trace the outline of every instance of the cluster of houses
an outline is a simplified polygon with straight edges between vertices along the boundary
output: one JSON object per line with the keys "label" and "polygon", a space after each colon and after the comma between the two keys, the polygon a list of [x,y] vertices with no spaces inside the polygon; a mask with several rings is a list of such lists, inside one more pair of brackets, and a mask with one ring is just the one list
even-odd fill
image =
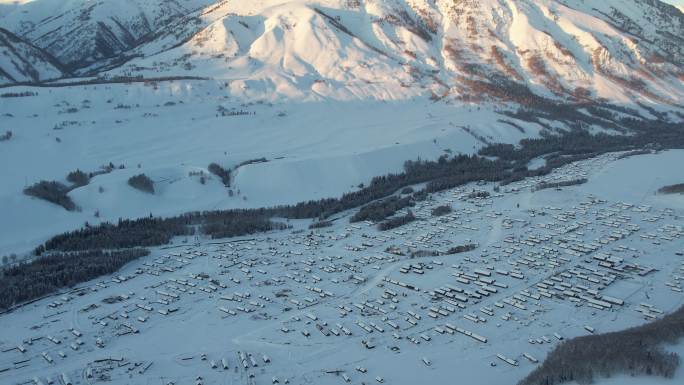
{"label": "cluster of houses", "polygon": [[[568,166],[559,174],[515,182],[500,190],[484,183],[436,193],[410,208],[418,220],[389,231],[379,231],[373,222],[349,223],[347,215],[337,219],[332,227],[311,230],[295,224],[294,229],[242,238],[163,247],[114,275],[43,300],[19,311],[41,314],[15,341],[0,340],[0,376],[16,373],[28,375],[26,383],[75,385],[79,384],[144,382],[137,377],[159,378],[163,384],[211,384],[231,376],[241,384],[294,383],[300,367],[279,354],[284,349],[348,346],[359,354],[382,355],[416,351],[415,370],[449,370],[449,364],[435,352],[444,343],[485,352],[487,370],[506,368],[529,370],[559,341],[578,335],[601,332],[604,320],[632,313],[648,321],[664,315],[664,293],[681,297],[684,272],[683,225],[677,211],[624,202],[612,202],[590,194],[564,204],[529,204],[531,194],[556,194],[556,191],[532,192],[540,182],[553,183],[586,177],[588,169],[611,160],[604,156]],[[317,362],[307,363],[308,376],[316,383],[389,383],[393,373],[386,367],[373,367],[342,359],[338,367],[317,367]],[[127,358],[110,352],[133,341],[143,341],[157,328],[165,328],[184,351],[172,364],[132,350]],[[206,328],[221,341],[218,348],[208,349],[183,340],[184,328]],[[577,324],[544,322],[548,326],[535,328],[545,318],[569,313],[578,316]],[[433,215],[433,208],[448,205],[453,209],[441,217]],[[73,361],[82,363],[83,371],[61,370]]]}

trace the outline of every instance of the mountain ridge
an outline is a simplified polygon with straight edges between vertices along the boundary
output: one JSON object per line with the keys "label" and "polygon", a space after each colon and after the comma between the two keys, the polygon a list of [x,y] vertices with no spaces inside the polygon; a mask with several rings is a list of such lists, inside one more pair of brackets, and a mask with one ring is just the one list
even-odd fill
{"label": "mountain ridge", "polygon": [[61,65],[61,63],[46,51],[27,42],[4,28],[0,28],[0,83],[5,82],[37,82],[59,78],[69,74],[68,70]]}
{"label": "mountain ridge", "polygon": [[[529,88],[536,95],[566,100],[603,99],[618,103],[652,102],[680,106],[684,91],[681,82],[684,78],[684,14],[675,7],[653,0],[610,1],[590,4],[580,0],[510,0],[460,1],[394,0],[255,1],[247,4],[228,1],[193,0],[189,2],[146,0],[128,0],[114,14],[108,1],[91,2],[75,1],[59,15],[36,22],[31,12],[38,14],[45,1],[38,0],[25,5],[32,7],[23,18],[15,19],[22,6],[0,18],[0,26],[14,25],[16,34],[51,53],[77,74],[102,77],[131,76],[144,77],[197,75],[226,80],[230,93],[249,99],[267,98],[302,99],[405,99],[418,96],[472,102],[490,98],[478,83],[504,77]],[[68,30],[57,21],[77,16],[84,23],[76,29]],[[77,31],[84,36],[68,46],[64,42]],[[57,26],[49,36],[40,34],[40,29]]]}

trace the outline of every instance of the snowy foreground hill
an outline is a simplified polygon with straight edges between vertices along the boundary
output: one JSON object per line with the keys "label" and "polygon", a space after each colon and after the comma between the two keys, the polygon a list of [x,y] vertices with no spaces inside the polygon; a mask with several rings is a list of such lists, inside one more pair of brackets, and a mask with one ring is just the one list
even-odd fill
{"label": "snowy foreground hill", "polygon": [[[571,337],[611,332],[660,320],[683,305],[684,12],[657,0],[0,0],[0,255],[31,261],[38,245],[48,257],[39,261],[64,261],[41,279],[0,271],[0,384],[515,384],[542,366],[539,361]],[[92,273],[102,266],[73,266],[96,248],[147,247],[114,274]],[[610,383],[673,384],[684,379],[683,367],[630,367],[635,373],[665,374],[675,379],[615,376]],[[168,218],[189,212],[262,208],[354,194],[353,206],[334,199],[304,206],[305,214],[284,214],[285,208]],[[231,228],[236,217],[259,230],[221,239],[207,230]],[[400,185],[375,177],[404,171],[434,177]],[[62,243],[44,243],[58,234],[86,227],[92,231],[61,238]],[[382,215],[354,219],[383,205],[398,205]],[[150,227],[93,227],[101,223],[147,223]],[[174,235],[161,242],[145,231]],[[161,218],[157,221],[119,222],[120,219]],[[684,354],[681,344],[663,347]]]}

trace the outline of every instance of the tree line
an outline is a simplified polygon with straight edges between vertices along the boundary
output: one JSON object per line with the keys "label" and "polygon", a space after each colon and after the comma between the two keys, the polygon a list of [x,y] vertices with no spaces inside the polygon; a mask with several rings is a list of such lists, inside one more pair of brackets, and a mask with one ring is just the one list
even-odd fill
{"label": "tree line", "polygon": [[106,252],[98,250],[84,252],[58,253],[43,256],[31,261],[18,264],[0,270],[0,309],[8,309],[17,304],[36,299],[66,287],[70,287],[97,277],[115,272],[128,262],[149,254],[149,250],[139,249]]}
{"label": "tree line", "polygon": [[249,215],[247,212],[246,215],[227,217],[219,221],[209,222],[202,227],[202,230],[205,235],[209,235],[212,239],[223,238],[270,231],[273,230],[283,230],[290,227],[286,224],[272,221],[266,217],[259,215]]}
{"label": "tree line", "polygon": [[584,184],[588,182],[588,179],[584,178],[580,178],[576,179],[569,180],[556,182],[546,182],[544,181],[537,184],[533,189],[533,191],[538,191],[546,189],[557,188],[571,186]]}
{"label": "tree line", "polygon": [[12,92],[4,93],[0,94],[0,98],[13,98],[24,97],[35,96],[38,94],[34,92],[25,91],[27,92]]}
{"label": "tree line", "polygon": [[410,255],[412,258],[436,256],[445,256],[463,253],[475,250],[477,248],[477,244],[468,243],[470,244],[459,245],[450,248],[446,251],[432,250],[421,249],[410,251]]}
{"label": "tree line", "polygon": [[432,216],[437,216],[435,217],[447,215],[452,212],[452,210],[451,206],[447,204],[448,205],[441,205],[434,208],[433,208],[431,212]]}
{"label": "tree line", "polygon": [[90,175],[84,172],[79,169],[71,172],[67,175],[67,180],[73,184],[73,188],[80,187],[87,185],[90,181]]}
{"label": "tree line", "polygon": [[307,227],[310,229],[319,229],[323,228],[330,227],[333,225],[333,222],[328,220],[322,220],[320,221],[316,221],[312,223]]}
{"label": "tree line", "polygon": [[87,226],[80,229],[55,236],[36,249],[34,254],[39,255],[46,251],[80,251],[104,249],[121,249],[139,247],[155,246],[169,243],[174,236],[185,236],[194,234],[196,230],[185,222],[175,219],[147,218],[134,219],[136,220],[120,219],[117,224],[105,223],[95,226]]}
{"label": "tree line", "polygon": [[392,197],[368,204],[369,205],[364,206],[350,218],[350,223],[358,222],[367,220],[375,222],[381,221],[395,214],[398,210],[416,205],[411,196],[400,198],[392,195]]}
{"label": "tree line", "polygon": [[[115,168],[111,162],[109,165],[103,166],[101,170],[94,172],[87,173],[77,169],[67,174],[66,180],[72,184],[68,186],[60,182],[42,180],[24,189],[24,194],[56,204],[63,207],[68,211],[73,211],[79,208],[68,195],[71,190],[88,185],[93,177],[99,175],[109,173]],[[119,168],[123,168],[122,164]]]}
{"label": "tree line", "polygon": [[61,206],[68,211],[73,211],[78,208],[71,198],[67,195],[71,188],[59,182],[43,180],[24,189],[24,194],[48,201],[49,202]]}
{"label": "tree line", "polygon": [[399,216],[388,219],[378,224],[377,226],[379,230],[384,231],[390,230],[404,225],[409,223],[415,221],[416,219],[415,215],[410,211],[405,215]]}
{"label": "tree line", "polygon": [[553,385],[575,381],[583,384],[592,382],[599,377],[610,377],[616,374],[641,375],[655,375],[672,379],[681,358],[675,353],[666,352],[661,345],[668,343],[676,343],[684,334],[684,306],[675,311],[651,323],[617,332],[577,337],[560,343],[547,357],[541,365],[520,381],[517,385]]}
{"label": "tree line", "polygon": [[231,183],[231,175],[230,170],[224,168],[216,163],[211,163],[208,167],[208,171],[213,174],[220,178],[225,187],[230,187]]}
{"label": "tree line", "polygon": [[[146,218],[129,221],[120,221],[120,225],[106,224],[56,236],[36,251],[54,250],[65,251],[143,246],[154,246],[168,243],[173,236],[193,234],[199,229],[202,233],[214,237],[225,235],[237,236],[263,230],[271,230],[283,227],[272,223],[271,218],[304,219],[324,220],[335,214],[362,206],[352,217],[354,221],[369,220],[384,220],[402,208],[411,206],[416,201],[426,199],[429,193],[440,191],[476,181],[498,182],[504,184],[529,177],[547,175],[553,170],[568,163],[609,152],[641,149],[651,146],[659,146],[665,148],[684,148],[684,124],[652,121],[648,124],[629,121],[630,127],[634,128],[634,135],[621,135],[593,134],[578,129],[561,135],[522,140],[517,148],[506,144],[497,144],[486,146],[476,155],[443,156],[434,161],[418,160],[405,162],[403,172],[374,177],[367,186],[335,198],[329,198],[267,208],[194,212],[168,218]],[[393,195],[406,187],[426,183],[426,187],[402,199]],[[526,166],[531,160],[544,156],[547,165],[530,171]]]}
{"label": "tree line", "polygon": [[660,194],[683,194],[684,192],[684,183],[680,184],[677,184],[665,186],[659,189],[658,192]]}
{"label": "tree line", "polygon": [[[267,208],[192,212],[169,218],[143,218],[132,220],[119,220],[117,224],[104,223],[57,235],[35,249],[35,255],[75,252],[104,253],[103,249],[123,249],[164,245],[174,237],[201,233],[214,238],[234,236],[287,228],[287,224],[275,222],[271,218],[300,219],[315,219],[324,223],[332,215],[348,210],[362,207],[355,219],[387,218],[400,209],[412,206],[414,202],[427,199],[430,193],[477,181],[495,181],[504,184],[527,177],[545,175],[562,165],[608,152],[637,150],[645,148],[684,148],[684,124],[640,119],[634,116],[620,120],[634,134],[627,136],[592,134],[582,130],[574,130],[565,134],[522,140],[518,148],[508,145],[488,145],[476,155],[443,156],[435,161],[416,160],[405,163],[403,172],[376,177],[366,186],[337,198],[329,198]],[[410,214],[392,219],[381,225],[386,228],[407,223],[412,219]],[[545,155],[546,165],[536,170],[527,170],[528,161]],[[426,187],[402,198],[394,197],[397,192],[408,193],[414,190],[406,188],[426,182]],[[82,262],[77,258],[67,259],[65,263],[76,265]],[[473,246],[447,251],[453,253],[468,251]],[[92,279],[87,274],[76,279]],[[381,199],[380,204],[371,204]]]}
{"label": "tree line", "polygon": [[141,173],[133,176],[128,179],[128,184],[132,187],[140,191],[151,194],[155,194],[154,182],[145,174]]}

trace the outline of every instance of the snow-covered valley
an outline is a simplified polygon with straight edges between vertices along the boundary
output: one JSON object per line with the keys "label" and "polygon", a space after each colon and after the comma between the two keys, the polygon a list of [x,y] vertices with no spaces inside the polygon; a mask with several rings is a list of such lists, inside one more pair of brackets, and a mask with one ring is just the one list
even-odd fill
{"label": "snow-covered valley", "polygon": [[[543,360],[579,336],[593,336],[665,320],[684,306],[684,174],[684,12],[655,0],[0,0],[0,313],[0,385],[245,384],[514,384],[545,368]],[[684,380],[683,368],[657,363],[595,382],[602,384],[675,384]],[[560,382],[542,380],[523,384],[587,383],[575,366]],[[682,340],[671,338],[649,357],[668,351],[683,354]]]}
{"label": "snow-covered valley", "polygon": [[[684,201],[680,196],[655,196],[652,187],[680,181],[680,174],[665,165],[684,161],[682,150],[620,159],[613,153],[567,166],[543,180],[556,181],[584,175],[590,181],[585,185],[531,192],[541,179],[516,182],[497,194],[492,184],[469,185],[436,194],[413,209],[419,221],[392,231],[380,232],[367,223],[348,224],[349,213],[338,216],[332,227],[311,232],[305,229],[308,221],[293,221],[293,229],[246,238],[183,244],[180,239],[131,264],[114,275],[92,281],[2,315],[0,370],[6,383],[68,379],[74,383],[154,383],[259,384],[268,383],[319,384],[370,383],[413,384],[426,380],[448,384],[454,375],[473,384],[512,384],[526,375],[562,339],[623,329],[658,317],[683,305],[681,281]],[[443,250],[464,244],[477,244],[476,250],[454,255],[413,257],[406,253],[419,250]],[[455,211],[439,218],[431,215],[432,208],[447,204]],[[468,198],[473,189],[492,193],[488,198]],[[678,373],[675,380],[652,380],[666,385],[682,379]],[[629,178],[629,186],[614,183]],[[651,169],[669,170],[655,175]]]}
{"label": "snow-covered valley", "polygon": [[[0,161],[6,168],[0,192],[2,209],[0,245],[9,252],[25,252],[55,233],[80,227],[86,222],[115,221],[120,217],[167,216],[198,210],[269,206],[337,196],[378,175],[401,171],[403,162],[421,157],[433,159],[441,155],[473,152],[484,144],[472,132],[488,141],[516,142],[525,137],[537,135],[540,128],[531,127],[525,134],[513,127],[497,123],[491,109],[468,106],[458,107],[432,103],[426,100],[389,102],[303,103],[242,103],[232,98],[219,98],[216,83],[198,82],[162,83],[157,86],[135,85],[106,85],[61,89],[38,89],[36,96],[4,99],[1,109],[12,114],[0,117],[4,127],[17,127],[11,140],[3,144]],[[80,208],[79,212],[69,212],[56,205],[21,194],[24,188],[42,179],[64,181],[68,173],[77,169],[87,172],[97,171],[110,163],[126,168],[94,177],[88,185],[68,193]],[[240,167],[235,173],[231,188],[236,193],[232,198],[220,180],[206,170],[212,161],[229,168],[248,160],[266,158],[268,162]],[[150,176],[158,188],[154,195],[142,193],[125,184],[128,177],[142,172]],[[205,184],[189,173],[202,171],[208,177]],[[234,116],[222,116],[218,108],[241,113]]]}

